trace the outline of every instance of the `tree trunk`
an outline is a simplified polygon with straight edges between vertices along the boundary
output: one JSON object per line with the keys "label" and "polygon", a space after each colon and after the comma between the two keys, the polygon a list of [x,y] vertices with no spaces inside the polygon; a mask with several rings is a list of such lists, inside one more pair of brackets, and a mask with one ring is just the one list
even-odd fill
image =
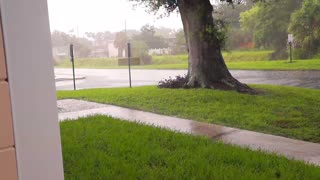
{"label": "tree trunk", "polygon": [[236,90],[240,92],[254,92],[251,88],[235,79],[230,73],[227,68],[221,53],[220,41],[218,37],[216,24],[212,16],[213,8],[209,0],[178,0],[178,4],[179,10],[183,24],[188,50],[189,57],[188,62],[189,65],[187,79],[187,87],[197,87],[230,90]]}

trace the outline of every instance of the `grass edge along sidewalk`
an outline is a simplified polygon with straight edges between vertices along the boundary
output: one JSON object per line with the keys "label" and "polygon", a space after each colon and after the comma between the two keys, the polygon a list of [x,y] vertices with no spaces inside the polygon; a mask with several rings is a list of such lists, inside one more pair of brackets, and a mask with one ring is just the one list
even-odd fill
{"label": "grass edge along sidewalk", "polygon": [[160,89],[154,86],[138,87],[132,89],[126,88],[95,89],[75,91],[59,91],[57,95],[59,99],[81,99],[101,103],[110,104],[172,116],[221,125],[287,137],[296,139],[318,143],[320,142],[320,112],[318,108],[320,107],[320,90],[291,87],[264,85],[253,85],[251,86],[266,92],[262,95],[255,96],[242,94],[231,91],[220,91],[204,89]]}
{"label": "grass edge along sidewalk", "polygon": [[[272,52],[273,51],[233,51],[229,52],[224,52],[223,54],[226,63],[229,69],[236,70],[320,70],[320,59],[298,60],[294,60],[293,63],[289,63],[288,60],[275,60],[273,61],[267,60]],[[188,65],[188,56],[185,54],[181,55],[170,55],[152,56],[153,62],[151,65],[132,66],[132,68],[137,69],[187,69]],[[117,58],[80,58],[75,61],[76,68],[108,69],[126,69],[126,66],[118,66]],[[70,68],[72,63],[68,60],[61,60],[56,62],[56,68]]]}
{"label": "grass edge along sidewalk", "polygon": [[121,121],[109,117],[101,116],[93,116],[95,117],[82,118],[76,121],[66,121],[60,123],[62,142],[65,175],[66,179],[145,179],[191,179],[195,178],[206,179],[304,179],[318,179],[320,176],[320,168],[315,166],[307,165],[302,162],[289,160],[283,157],[224,144],[204,137],[198,137],[134,123]]}
{"label": "grass edge along sidewalk", "polygon": [[[251,61],[245,62],[247,61],[241,62],[226,62],[226,64],[230,70],[285,70],[289,71],[306,70],[320,70],[320,60],[294,60],[291,64],[287,60],[271,61]],[[80,69],[84,68],[93,69],[125,69],[128,67],[126,66],[109,65],[102,60],[101,61],[97,60],[83,61],[76,61],[76,68]],[[157,69],[161,70],[188,69],[188,63],[172,63],[170,64],[154,64],[150,65],[132,66],[133,69]],[[70,68],[69,62],[63,62],[63,64],[57,65],[56,68]]]}

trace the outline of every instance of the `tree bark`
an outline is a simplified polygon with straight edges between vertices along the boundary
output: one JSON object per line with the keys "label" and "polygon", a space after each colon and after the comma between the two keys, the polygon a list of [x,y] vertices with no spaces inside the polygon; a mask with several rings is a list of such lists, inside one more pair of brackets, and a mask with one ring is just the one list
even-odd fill
{"label": "tree bark", "polygon": [[189,65],[187,78],[187,87],[197,87],[230,90],[236,90],[240,92],[254,92],[249,86],[241,83],[232,76],[227,67],[222,56],[219,37],[216,31],[217,27],[212,15],[213,11],[213,7],[210,2],[210,0],[178,0],[178,6],[183,24],[188,50],[188,56],[189,54],[188,63]]}

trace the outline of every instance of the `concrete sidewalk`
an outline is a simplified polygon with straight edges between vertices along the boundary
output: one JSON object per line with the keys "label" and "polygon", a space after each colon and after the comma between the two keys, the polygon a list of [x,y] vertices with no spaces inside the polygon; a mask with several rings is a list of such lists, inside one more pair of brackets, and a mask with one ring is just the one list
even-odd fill
{"label": "concrete sidewalk", "polygon": [[107,105],[84,101],[78,100],[58,100],[59,116],[59,121],[63,121],[68,119],[75,120],[81,117],[85,117],[95,115],[106,115],[121,119],[164,128],[175,131],[197,135],[201,135],[206,136],[215,140],[220,140],[226,143],[251,148],[249,149],[271,152],[288,157],[289,159],[302,160],[306,162],[320,166],[320,144],[297,140],[271,135],[244,130],[205,123],[173,117],[160,115],[152,113],[124,108],[111,105]]}

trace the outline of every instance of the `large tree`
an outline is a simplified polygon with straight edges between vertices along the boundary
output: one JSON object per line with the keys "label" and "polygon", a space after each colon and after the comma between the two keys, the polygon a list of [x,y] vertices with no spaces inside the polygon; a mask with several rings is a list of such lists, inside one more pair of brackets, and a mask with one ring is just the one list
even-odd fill
{"label": "large tree", "polygon": [[[204,88],[236,90],[240,92],[254,92],[251,88],[245,84],[241,83],[231,75],[224,61],[221,51],[221,47],[224,40],[224,34],[219,27],[220,23],[213,18],[213,7],[209,0],[129,0],[131,1],[135,1],[145,5],[152,11],[157,11],[162,8],[165,8],[169,13],[174,11],[177,9],[181,16],[182,21],[187,44],[189,58],[188,63],[188,70],[187,81],[185,86],[190,87],[200,87]],[[224,0],[228,3],[234,3],[234,0]]]}

